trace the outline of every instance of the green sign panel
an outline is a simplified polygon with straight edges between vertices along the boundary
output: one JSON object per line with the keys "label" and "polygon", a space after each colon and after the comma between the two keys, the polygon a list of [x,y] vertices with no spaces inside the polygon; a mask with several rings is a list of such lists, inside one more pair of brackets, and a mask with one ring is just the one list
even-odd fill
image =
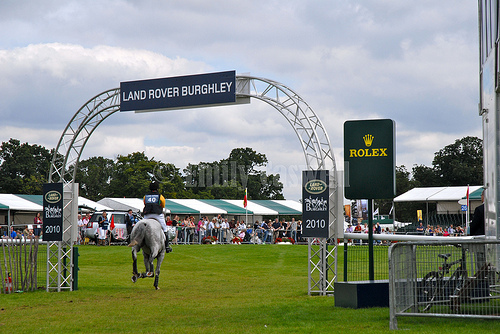
{"label": "green sign panel", "polygon": [[381,119],[377,120],[347,121],[344,124],[344,183],[345,197],[349,199],[378,199],[393,198],[395,195],[395,124],[393,120],[387,119]]}

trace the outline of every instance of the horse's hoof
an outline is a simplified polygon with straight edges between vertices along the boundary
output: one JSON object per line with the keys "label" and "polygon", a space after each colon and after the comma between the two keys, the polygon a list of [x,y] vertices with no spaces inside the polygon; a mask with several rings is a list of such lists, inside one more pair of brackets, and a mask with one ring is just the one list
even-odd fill
{"label": "horse's hoof", "polygon": [[145,276],[150,277],[154,277],[154,273],[153,272],[149,272],[145,274],[147,275]]}
{"label": "horse's hoof", "polygon": [[133,275],[131,279],[134,284],[137,280],[137,276]]}
{"label": "horse's hoof", "polygon": [[155,287],[156,291],[157,290],[161,289],[159,287]]}

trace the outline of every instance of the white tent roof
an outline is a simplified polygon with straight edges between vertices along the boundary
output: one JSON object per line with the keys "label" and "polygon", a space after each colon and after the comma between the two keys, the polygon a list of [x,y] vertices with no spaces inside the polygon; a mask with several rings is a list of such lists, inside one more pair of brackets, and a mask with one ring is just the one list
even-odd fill
{"label": "white tent roof", "polygon": [[26,211],[35,212],[43,212],[43,206],[22,198],[18,196],[11,194],[0,194],[0,203],[9,207],[10,210]]}
{"label": "white tent roof", "polygon": [[96,211],[101,211],[106,210],[110,211],[113,209],[109,207],[99,203],[83,197],[79,196],[78,199],[78,206],[80,207],[84,207],[95,210]]}
{"label": "white tent roof", "polygon": [[144,207],[144,203],[142,199],[136,198],[103,198],[97,202],[113,209],[110,210],[123,211],[127,211],[131,209],[135,212],[142,212]]}
{"label": "white tent roof", "polygon": [[[449,201],[458,201],[466,196],[467,190],[467,186],[449,186],[447,187],[430,187],[414,188],[394,198],[394,202],[426,202]],[[469,186],[469,193],[472,193],[483,186]]]}
{"label": "white tent roof", "polygon": [[294,210],[302,212],[302,204],[299,202],[291,200],[272,200],[272,201],[284,206],[288,207]]}

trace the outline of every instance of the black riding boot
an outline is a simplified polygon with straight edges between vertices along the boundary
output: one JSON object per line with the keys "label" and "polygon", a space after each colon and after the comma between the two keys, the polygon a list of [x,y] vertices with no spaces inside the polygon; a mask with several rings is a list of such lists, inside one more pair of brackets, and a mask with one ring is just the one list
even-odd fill
{"label": "black riding boot", "polygon": [[169,241],[168,232],[164,232],[165,236],[165,247],[166,253],[169,253],[173,251],[171,247],[169,245]]}

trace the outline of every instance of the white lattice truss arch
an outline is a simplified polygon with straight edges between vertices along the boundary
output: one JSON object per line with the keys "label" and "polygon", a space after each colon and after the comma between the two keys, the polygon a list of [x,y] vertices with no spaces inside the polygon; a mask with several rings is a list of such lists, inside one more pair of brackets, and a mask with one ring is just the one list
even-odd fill
{"label": "white lattice truss arch", "polygon": [[[319,118],[308,104],[295,91],[280,83],[272,80],[244,75],[236,75],[236,96],[242,98],[255,98],[265,102],[272,106],[281,113],[293,128],[298,137],[304,153],[307,168],[311,170],[321,169],[330,170],[330,185],[331,193],[329,201],[330,207],[330,234],[333,248],[329,252],[326,240],[319,242],[309,242],[309,294],[314,293],[326,294],[333,291],[333,282],[336,278],[336,244],[337,206],[337,174],[335,161],[330,142],[325,128]],[[85,146],[90,137],[97,127],[108,117],[120,110],[120,89],[116,88],[104,92],[91,99],[77,111],[66,127],[59,141],[53,156],[49,177],[49,182],[61,182],[65,185],[74,184],[77,166]],[[63,234],[63,243],[71,244],[71,233]],[[328,259],[334,256],[334,266]],[[69,217],[69,224],[77,219]]]}

